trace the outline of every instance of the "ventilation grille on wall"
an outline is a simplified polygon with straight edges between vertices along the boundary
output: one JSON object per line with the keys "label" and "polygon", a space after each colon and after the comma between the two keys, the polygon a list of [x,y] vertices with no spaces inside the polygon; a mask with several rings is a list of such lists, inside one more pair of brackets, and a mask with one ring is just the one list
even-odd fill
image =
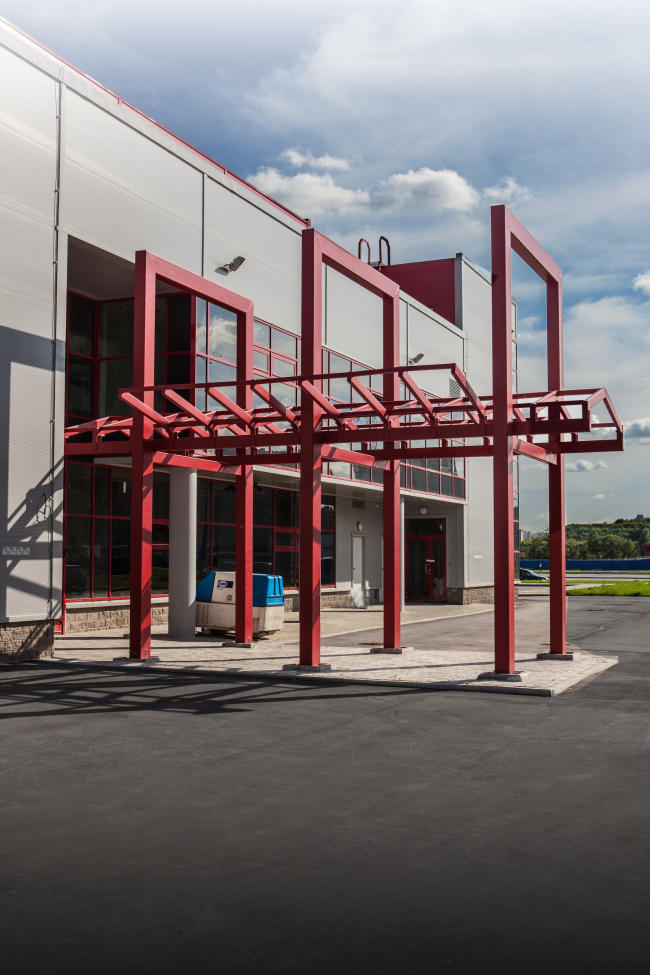
{"label": "ventilation grille on wall", "polygon": [[357,509],[365,509],[365,500],[357,499],[353,499],[352,502],[352,508]]}
{"label": "ventilation grille on wall", "polygon": [[461,387],[457,381],[450,378],[449,383],[449,396],[453,398],[459,398],[463,395]]}

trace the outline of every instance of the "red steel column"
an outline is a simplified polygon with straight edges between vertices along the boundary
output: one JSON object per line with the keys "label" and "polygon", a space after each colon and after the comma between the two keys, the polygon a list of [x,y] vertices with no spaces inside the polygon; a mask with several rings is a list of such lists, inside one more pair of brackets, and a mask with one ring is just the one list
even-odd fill
{"label": "red steel column", "polygon": [[[565,538],[565,477],[564,454],[558,454],[557,464],[549,465],[549,565],[550,587],[550,653],[566,654],[566,561]],[[562,283],[549,277],[547,284],[547,344],[548,390],[562,389],[564,384],[563,355]],[[560,416],[560,410],[549,406],[549,416]],[[553,435],[550,440],[561,440],[561,435]]]}
{"label": "red steel column", "polygon": [[[383,475],[383,487],[384,509],[383,515],[384,543],[384,648],[395,649],[401,647],[401,561],[405,554],[401,550],[400,465],[399,460],[391,460]],[[400,335],[399,295],[383,299],[383,368],[388,369],[399,365]],[[399,400],[399,376],[395,373],[388,373],[383,376],[383,393],[385,402]],[[384,448],[388,450],[396,449],[394,442],[384,442]]]}
{"label": "red steel column", "polygon": [[[315,435],[321,413],[319,406],[306,391],[301,391],[300,453],[300,523],[299,627],[300,637],[300,665],[320,666],[321,519],[322,445],[316,442]],[[302,236],[302,289],[301,374],[306,375],[322,374],[322,257],[316,233],[313,229],[306,229]],[[315,386],[321,389],[323,384],[319,382]]]}
{"label": "red steel column", "polygon": [[513,442],[511,422],[512,414],[511,259],[510,232],[506,207],[501,205],[491,207],[492,295],[492,351],[494,443],[493,466],[494,544],[495,640],[495,672],[509,674],[514,672],[515,631],[514,614],[514,577]]}
{"label": "red steel column", "polygon": [[[243,464],[236,478],[236,551],[235,555],[236,575],[236,608],[235,639],[237,643],[251,644],[253,639],[253,466]],[[253,337],[254,319],[252,311],[237,313],[237,380],[249,380],[253,378]],[[248,411],[253,408],[253,392],[251,386],[238,386],[236,399],[239,406]],[[243,450],[237,453],[247,453]]]}
{"label": "red steel column", "polygon": [[[130,658],[149,659],[151,644],[152,534],[153,452],[146,447],[145,440],[151,438],[153,423],[139,412],[134,410],[132,432],[131,541],[130,606]],[[136,255],[135,280],[133,381],[135,387],[154,385],[155,329],[155,274],[146,251],[138,251]],[[153,393],[145,393],[143,399],[146,404],[153,407]]]}

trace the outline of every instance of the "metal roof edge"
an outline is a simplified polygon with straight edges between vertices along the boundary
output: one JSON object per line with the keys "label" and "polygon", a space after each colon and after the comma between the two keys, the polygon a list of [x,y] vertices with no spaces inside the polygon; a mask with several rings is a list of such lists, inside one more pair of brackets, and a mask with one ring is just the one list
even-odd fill
{"label": "metal roof edge", "polygon": [[[58,64],[60,68],[65,68],[84,82],[106,96],[118,106],[132,113],[152,127],[178,143],[197,156],[218,172],[244,187],[255,195],[263,199],[306,228],[311,226],[310,219],[299,216],[284,205],[261,191],[251,183],[229,169],[124,99],[95,79],[48,48],[43,44],[0,15],[0,24]],[[61,81],[60,70],[52,75]]]}

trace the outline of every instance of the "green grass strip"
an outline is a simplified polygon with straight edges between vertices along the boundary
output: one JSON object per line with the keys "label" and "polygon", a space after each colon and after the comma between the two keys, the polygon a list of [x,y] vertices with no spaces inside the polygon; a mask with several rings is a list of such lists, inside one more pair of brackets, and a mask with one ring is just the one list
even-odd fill
{"label": "green grass strip", "polygon": [[646,596],[650,597],[650,582],[638,580],[640,581],[623,581],[610,583],[599,586],[591,586],[583,588],[571,589],[567,591],[567,595],[633,596]]}

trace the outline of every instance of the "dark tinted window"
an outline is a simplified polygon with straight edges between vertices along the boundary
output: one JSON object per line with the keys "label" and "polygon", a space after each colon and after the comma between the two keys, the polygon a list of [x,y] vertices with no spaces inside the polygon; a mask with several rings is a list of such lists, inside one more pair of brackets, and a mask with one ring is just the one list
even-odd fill
{"label": "dark tinted window", "polygon": [[100,346],[99,353],[100,357],[125,356],[133,356],[134,303],[132,299],[127,301],[109,302],[102,303],[100,307]]}
{"label": "dark tinted window", "polygon": [[68,412],[83,417],[89,417],[93,416],[94,390],[94,366],[93,361],[69,354],[68,361]]}
{"label": "dark tinted window", "polygon": [[68,343],[68,351],[89,356],[94,356],[95,303],[74,295],[70,295],[69,312]]}
{"label": "dark tinted window", "polygon": [[283,527],[294,527],[296,520],[296,516],[295,493],[291,491],[277,490],[275,493],[275,517],[274,522],[276,526]]}
{"label": "dark tinted window", "polygon": [[131,513],[131,471],[124,469],[114,469],[112,477],[112,515],[120,517],[130,517]]}
{"label": "dark tinted window", "polygon": [[321,496],[321,526],[322,530],[333,530],[335,527],[335,496]]}
{"label": "dark tinted window", "polygon": [[167,352],[180,352],[189,351],[190,347],[191,315],[191,296],[184,294],[179,295],[170,295],[167,300]]}
{"label": "dark tinted window", "polygon": [[444,534],[444,528],[445,524],[444,520],[438,519],[426,519],[407,519],[405,525],[405,531],[406,535],[440,535]]}
{"label": "dark tinted window", "polygon": [[168,475],[162,474],[153,474],[153,501],[152,503],[154,519],[169,520],[169,501],[170,479]]}
{"label": "dark tinted window", "polygon": [[262,488],[256,485],[253,495],[253,521],[254,525],[273,525],[273,490],[266,488]]}
{"label": "dark tinted window", "polygon": [[234,525],[235,521],[235,485],[231,483],[213,482],[213,521]]}
{"label": "dark tinted window", "polygon": [[66,508],[68,513],[83,514],[92,514],[92,465],[68,464],[67,469],[66,500]]}

